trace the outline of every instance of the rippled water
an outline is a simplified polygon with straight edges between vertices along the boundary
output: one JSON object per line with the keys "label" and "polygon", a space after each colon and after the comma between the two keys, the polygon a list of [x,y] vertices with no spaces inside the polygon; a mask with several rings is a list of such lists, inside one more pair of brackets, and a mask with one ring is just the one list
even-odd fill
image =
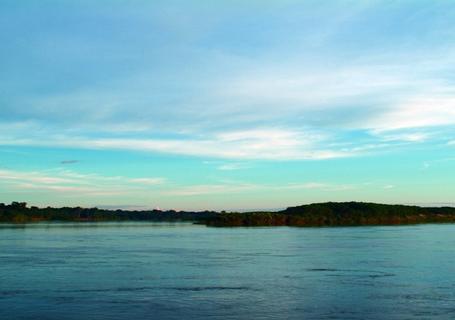
{"label": "rippled water", "polygon": [[323,228],[212,228],[187,224],[114,223],[69,224],[52,223],[22,226],[0,225],[0,319],[355,319],[455,319],[455,225],[430,225],[387,227]]}

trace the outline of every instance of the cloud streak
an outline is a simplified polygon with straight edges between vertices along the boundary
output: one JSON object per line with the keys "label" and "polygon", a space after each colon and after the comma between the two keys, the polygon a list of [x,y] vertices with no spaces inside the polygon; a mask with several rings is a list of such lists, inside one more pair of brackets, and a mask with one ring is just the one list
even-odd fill
{"label": "cloud streak", "polygon": [[77,138],[61,136],[40,139],[12,138],[0,139],[0,144],[7,145],[42,146],[66,147],[86,149],[103,149],[126,150],[167,153],[203,157],[209,157],[229,159],[293,160],[319,160],[352,156],[353,154],[345,150],[322,149],[318,144],[326,139],[323,135],[283,129],[262,129],[260,130],[253,130],[231,131],[202,138],[188,137],[177,139],[167,139],[115,138]]}
{"label": "cloud streak", "polygon": [[147,190],[152,187],[166,183],[166,179],[162,178],[129,178],[121,176],[104,176],[96,174],[81,174],[69,170],[57,169],[41,171],[21,171],[0,169],[0,180],[2,184],[6,184],[13,187],[21,190],[42,191],[50,191],[68,194],[92,196],[100,196],[123,195],[131,192]]}
{"label": "cloud streak", "polygon": [[259,192],[295,191],[301,190],[304,191],[310,191],[314,190],[326,192],[339,192],[351,190],[358,188],[354,185],[326,183],[318,182],[296,183],[283,184],[279,185],[244,183],[227,182],[220,184],[213,184],[197,185],[178,187],[163,192],[163,195],[178,196],[220,195]]}

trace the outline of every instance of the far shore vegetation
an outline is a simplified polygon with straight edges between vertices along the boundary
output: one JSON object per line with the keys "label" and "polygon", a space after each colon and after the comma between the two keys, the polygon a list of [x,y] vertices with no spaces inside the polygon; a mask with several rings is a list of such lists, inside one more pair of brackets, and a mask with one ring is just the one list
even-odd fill
{"label": "far shore vegetation", "polygon": [[290,226],[306,227],[315,226],[348,226],[371,225],[392,225],[430,223],[455,223],[455,207],[425,207],[401,205],[393,205],[358,202],[332,202],[311,204],[293,207],[277,212],[228,212],[203,211],[199,212],[170,210],[166,211],[154,210],[131,211],[127,210],[110,210],[94,208],[69,207],[55,208],[50,207],[40,208],[33,206],[29,207],[25,202],[13,202],[8,205],[0,203],[0,223],[23,223],[53,221],[83,222],[118,221],[163,221],[172,222],[187,221],[217,227]]}

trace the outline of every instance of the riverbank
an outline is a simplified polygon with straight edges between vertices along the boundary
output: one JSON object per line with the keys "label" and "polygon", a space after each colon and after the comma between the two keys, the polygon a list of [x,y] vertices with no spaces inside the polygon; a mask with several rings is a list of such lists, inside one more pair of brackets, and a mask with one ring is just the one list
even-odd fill
{"label": "riverbank", "polygon": [[102,221],[128,221],[175,222],[184,221],[218,227],[255,226],[296,226],[300,227],[313,226],[348,226],[371,225],[392,225],[430,223],[455,223],[455,207],[426,207],[356,202],[331,202],[305,205],[294,207],[290,207],[284,210],[276,212],[229,212],[203,211],[199,212],[167,210],[169,211],[153,210],[132,211],[124,210],[110,210],[94,208],[67,207],[59,208],[48,208],[29,207],[24,202],[14,202],[10,205],[0,204],[0,222],[9,223],[23,223],[49,221],[91,222]]}

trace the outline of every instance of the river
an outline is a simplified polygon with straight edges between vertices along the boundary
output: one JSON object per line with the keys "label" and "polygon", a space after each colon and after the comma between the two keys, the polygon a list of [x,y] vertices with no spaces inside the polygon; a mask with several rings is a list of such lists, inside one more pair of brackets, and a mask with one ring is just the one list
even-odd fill
{"label": "river", "polygon": [[172,224],[160,223],[43,223],[23,225],[0,225],[0,319],[160,319],[429,319],[455,319],[455,224],[438,225],[317,228],[274,227],[270,228],[213,228],[185,223]]}

